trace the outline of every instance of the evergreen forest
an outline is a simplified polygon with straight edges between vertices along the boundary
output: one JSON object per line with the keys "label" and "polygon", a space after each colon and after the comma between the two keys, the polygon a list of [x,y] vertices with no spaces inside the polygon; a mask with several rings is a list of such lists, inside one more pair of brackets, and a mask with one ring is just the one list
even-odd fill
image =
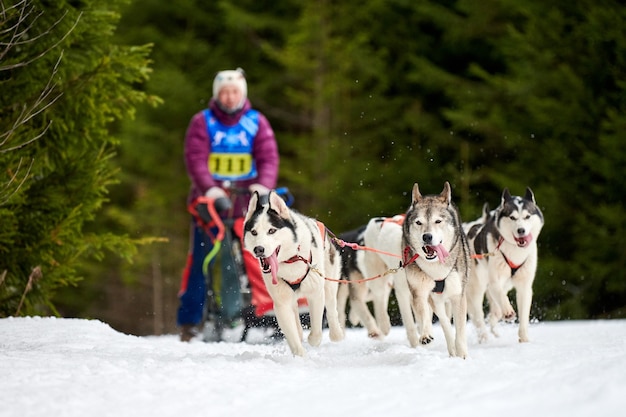
{"label": "evergreen forest", "polygon": [[626,251],[619,242],[626,229],[626,81],[626,6],[619,0],[374,0],[366,2],[319,0],[232,1],[166,0],[0,0],[0,316],[47,314],[101,319],[122,331],[140,335],[174,332],[178,285],[187,258],[189,218],[185,205],[189,184],[183,160],[183,139],[190,118],[208,104],[216,71],[240,67],[246,70],[249,96],[253,106],[265,114],[274,128],[281,156],[279,185],[290,187],[298,211],[323,221],[336,234],[361,226],[372,217],[394,215],[406,211],[415,181],[424,194],[439,193],[447,180],[465,222],[479,218],[484,202],[495,208],[505,187],[518,196],[530,186],[546,219],[539,241],[539,259],[531,316],[538,320],[626,318]]}

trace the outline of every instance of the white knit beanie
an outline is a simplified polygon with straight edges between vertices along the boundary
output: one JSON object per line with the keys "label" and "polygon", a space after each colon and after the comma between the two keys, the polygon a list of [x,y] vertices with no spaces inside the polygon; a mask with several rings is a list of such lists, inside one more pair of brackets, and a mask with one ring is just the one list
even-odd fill
{"label": "white knit beanie", "polygon": [[213,98],[217,99],[219,91],[226,85],[232,85],[238,87],[242,91],[243,97],[243,102],[247,97],[247,83],[245,78],[245,74],[244,69],[238,68],[235,70],[226,70],[218,72],[215,77],[213,84]]}

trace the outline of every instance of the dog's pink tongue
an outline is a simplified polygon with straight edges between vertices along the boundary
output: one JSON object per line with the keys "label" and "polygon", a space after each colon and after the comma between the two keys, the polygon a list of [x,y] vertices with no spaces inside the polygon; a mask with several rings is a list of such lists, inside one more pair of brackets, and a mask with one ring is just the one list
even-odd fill
{"label": "dog's pink tongue", "polygon": [[446,249],[442,244],[433,247],[434,249],[437,253],[440,263],[445,263],[445,261],[449,255],[449,253]]}
{"label": "dog's pink tongue", "polygon": [[518,244],[518,246],[524,247],[531,243],[533,238],[532,234],[529,233],[528,235],[521,237],[516,238],[516,240]]}
{"label": "dog's pink tongue", "polygon": [[273,285],[277,285],[278,281],[277,280],[277,275],[278,265],[277,256],[274,252],[271,256],[266,258],[266,260],[270,266],[270,271],[272,275],[272,283]]}

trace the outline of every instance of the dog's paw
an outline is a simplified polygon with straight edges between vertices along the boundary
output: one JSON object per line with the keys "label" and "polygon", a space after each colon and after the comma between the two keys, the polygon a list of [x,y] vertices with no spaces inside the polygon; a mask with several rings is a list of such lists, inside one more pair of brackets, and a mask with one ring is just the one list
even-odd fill
{"label": "dog's paw", "polygon": [[491,333],[492,333],[494,337],[499,338],[500,336],[500,334],[496,326],[492,327],[491,328]]}
{"label": "dog's paw", "polygon": [[301,357],[305,357],[306,355],[306,351],[303,346],[301,346],[292,350],[292,354],[295,356]]}
{"label": "dog's paw", "polygon": [[426,345],[431,343],[434,339],[434,337],[430,335],[425,335],[421,337],[420,338],[420,344],[422,345]]}
{"label": "dog's paw", "polygon": [[316,333],[312,331],[309,335],[307,340],[310,345],[316,347],[320,345],[321,343],[322,338],[322,334],[320,333]]}
{"label": "dog's paw", "polygon": [[342,329],[340,328],[336,328],[338,329],[331,329],[329,333],[330,340],[334,342],[337,342],[343,340],[345,335]]}
{"label": "dog's paw", "polygon": [[527,343],[529,342],[529,338],[527,334],[520,332],[519,335],[519,339],[518,339],[520,343]]}
{"label": "dog's paw", "polygon": [[478,343],[480,343],[480,344],[488,342],[489,338],[489,336],[487,332],[486,331],[482,331],[478,333]]}
{"label": "dog's paw", "polygon": [[515,311],[511,310],[509,311],[504,313],[503,318],[504,321],[509,323],[514,322],[516,318],[516,314]]}

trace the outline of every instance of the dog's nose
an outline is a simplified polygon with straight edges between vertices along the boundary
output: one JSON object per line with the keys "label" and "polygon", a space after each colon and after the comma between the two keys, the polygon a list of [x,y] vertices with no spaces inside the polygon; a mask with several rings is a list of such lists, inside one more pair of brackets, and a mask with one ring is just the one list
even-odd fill
{"label": "dog's nose", "polygon": [[424,233],[422,237],[423,241],[425,244],[429,244],[432,243],[433,237],[431,233]]}
{"label": "dog's nose", "polygon": [[518,227],[517,232],[519,236],[524,236],[525,234],[525,228],[519,228]]}
{"label": "dog's nose", "polygon": [[256,257],[263,257],[264,255],[264,247],[260,246],[255,246],[253,250]]}

